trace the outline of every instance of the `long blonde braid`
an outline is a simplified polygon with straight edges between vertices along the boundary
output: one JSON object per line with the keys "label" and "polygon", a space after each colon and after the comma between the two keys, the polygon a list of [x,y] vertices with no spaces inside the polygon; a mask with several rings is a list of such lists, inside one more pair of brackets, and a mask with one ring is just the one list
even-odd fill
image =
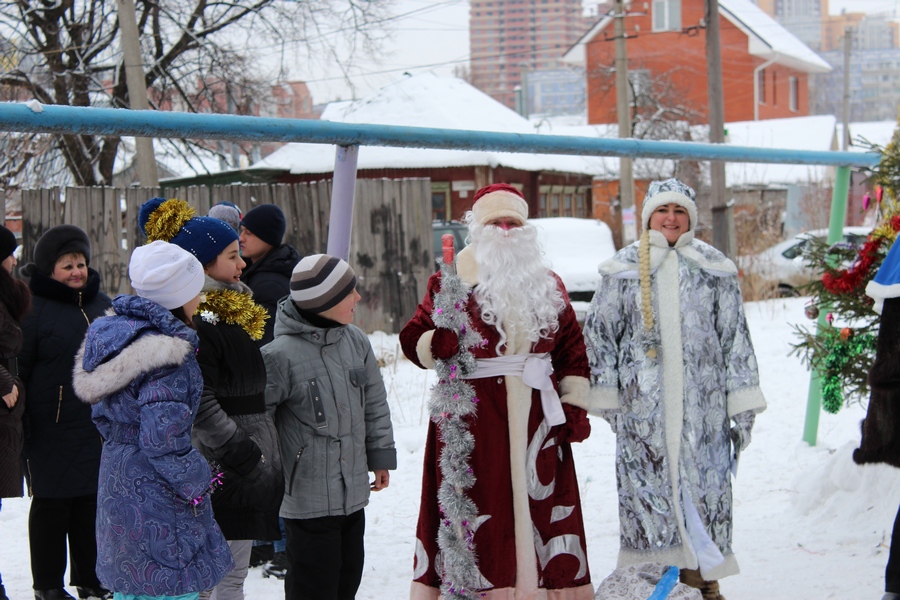
{"label": "long blonde braid", "polygon": [[[641,295],[641,309],[645,332],[651,333],[654,327],[654,317],[653,313],[651,292],[649,227],[645,227],[641,235],[638,252],[639,264],[639,272]],[[655,358],[657,352],[656,348],[651,348],[646,351],[646,355],[651,358]]]}

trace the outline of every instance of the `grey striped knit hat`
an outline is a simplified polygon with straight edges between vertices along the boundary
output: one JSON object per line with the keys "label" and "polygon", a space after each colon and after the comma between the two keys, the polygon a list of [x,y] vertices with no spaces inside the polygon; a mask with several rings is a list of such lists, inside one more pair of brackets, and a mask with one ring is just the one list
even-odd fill
{"label": "grey striped knit hat", "polygon": [[357,281],[356,275],[348,263],[341,259],[325,254],[305,256],[294,268],[290,282],[291,298],[300,309],[316,313],[324,312],[340,303],[356,287]]}

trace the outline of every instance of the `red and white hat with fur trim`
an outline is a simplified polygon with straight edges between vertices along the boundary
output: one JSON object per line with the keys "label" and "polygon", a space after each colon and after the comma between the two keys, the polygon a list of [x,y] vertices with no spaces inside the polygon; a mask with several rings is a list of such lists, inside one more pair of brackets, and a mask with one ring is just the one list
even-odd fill
{"label": "red and white hat with fur trim", "polygon": [[477,222],[484,225],[498,218],[507,217],[517,218],[523,224],[528,220],[528,206],[521,192],[512,185],[505,183],[497,183],[483,187],[476,192],[472,211]]}

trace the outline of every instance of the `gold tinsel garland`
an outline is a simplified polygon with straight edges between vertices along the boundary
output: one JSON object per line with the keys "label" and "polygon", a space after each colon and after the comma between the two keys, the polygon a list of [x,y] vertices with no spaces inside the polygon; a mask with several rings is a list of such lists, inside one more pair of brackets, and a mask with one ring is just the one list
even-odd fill
{"label": "gold tinsel garland", "polygon": [[195,211],[187,202],[177,199],[171,199],[163,202],[150,215],[145,226],[145,230],[147,237],[147,243],[159,240],[169,242],[176,236],[183,225],[195,215]]}
{"label": "gold tinsel garland", "polygon": [[[224,320],[229,324],[236,324],[242,327],[255,342],[262,338],[266,321],[269,317],[268,312],[265,308],[255,303],[249,294],[227,289],[206,292],[206,302],[200,304],[195,314],[199,314],[209,311],[213,316]],[[206,321],[215,322],[207,319],[205,315],[201,315]]]}

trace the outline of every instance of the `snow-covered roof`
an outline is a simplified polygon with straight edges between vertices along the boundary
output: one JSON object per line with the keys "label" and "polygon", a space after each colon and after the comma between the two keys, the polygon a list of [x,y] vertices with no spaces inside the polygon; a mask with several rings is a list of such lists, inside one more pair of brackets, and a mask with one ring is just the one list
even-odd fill
{"label": "snow-covered roof", "polygon": [[[516,133],[535,133],[534,127],[522,116],[460,79],[438,77],[429,72],[413,76],[406,76],[362,99],[329,104],[321,115],[322,120],[347,123],[359,123]],[[497,152],[378,147],[360,147],[357,169],[412,168],[429,168],[489,165],[493,167],[502,166],[529,171],[552,171],[595,175],[602,165],[590,157]],[[336,147],[319,144],[290,143],[260,161],[251,168],[285,169],[295,174],[333,172]]]}
{"label": "snow-covered roof", "polygon": [[[732,23],[748,36],[748,52],[752,55],[810,73],[822,73],[832,71],[831,66],[795,36],[749,0],[719,0],[720,15]],[[563,61],[570,64],[585,66],[586,58],[586,45],[604,29],[612,24],[613,18],[606,16],[601,19],[572,46],[563,56]]]}
{"label": "snow-covered roof", "polygon": [[[729,145],[761,148],[829,151],[837,149],[836,118],[830,114],[789,118],[726,123],[727,135],[725,143]],[[767,164],[757,163],[726,163],[727,185],[760,185],[803,184],[812,181],[819,181],[826,177],[829,167],[821,166]],[[586,117],[565,116],[561,117],[545,117],[535,122],[540,133],[558,135],[574,135],[588,137],[617,137],[617,125],[585,125]],[[661,173],[674,173],[673,161],[658,159],[637,159],[634,164],[634,177],[645,179],[661,177]],[[855,137],[862,131],[878,130],[882,138],[892,132],[888,127],[855,122],[850,129]],[[708,142],[708,126],[700,125],[691,128],[691,140],[698,142]],[[618,177],[618,160],[614,158],[596,158],[603,162],[608,177]]]}
{"label": "snow-covered roof", "polygon": [[[726,123],[727,134],[726,143],[731,145],[764,148],[817,151],[829,151],[837,149],[835,133],[836,119],[833,115],[817,115],[812,116]],[[793,165],[750,163],[726,163],[726,176],[728,186],[786,184],[802,184],[825,179],[830,167],[818,165]]]}
{"label": "snow-covered roof", "polygon": [[[869,150],[861,141],[865,140],[881,147],[885,147],[889,143],[898,124],[896,120],[886,120],[884,121],[860,122],[853,122],[849,123],[850,141],[849,151],[864,152]],[[838,143],[842,140],[843,130],[843,123],[838,123],[836,132]]]}
{"label": "snow-covered roof", "polygon": [[[180,140],[172,138],[155,138],[154,143],[154,154],[158,165],[168,171],[174,177],[187,177],[222,172],[219,154],[194,144],[189,145]],[[135,158],[135,142],[133,136],[123,136],[117,150],[115,174],[119,174],[130,168]]]}
{"label": "snow-covered roof", "polygon": [[737,27],[748,35],[750,54],[810,73],[822,73],[832,71],[831,66],[789,31],[749,0],[719,0],[719,7],[722,14]]}

